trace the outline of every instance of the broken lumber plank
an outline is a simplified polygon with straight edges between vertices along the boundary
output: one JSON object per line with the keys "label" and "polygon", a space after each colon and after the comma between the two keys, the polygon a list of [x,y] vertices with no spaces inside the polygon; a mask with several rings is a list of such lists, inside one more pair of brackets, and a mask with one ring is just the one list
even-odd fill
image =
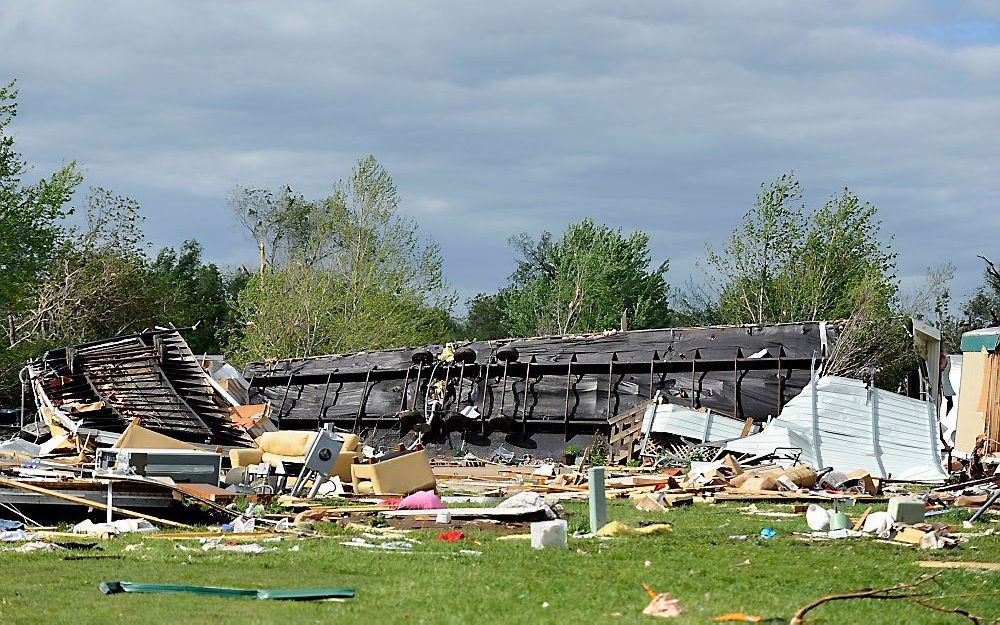
{"label": "broken lumber plank", "polygon": [[868,506],[859,518],[854,524],[852,528],[853,531],[860,531],[864,524],[866,520],[872,511],[872,507]]}
{"label": "broken lumber plank", "polygon": [[224,506],[212,500],[206,499],[187,490],[180,485],[173,482],[139,476],[119,476],[103,475],[100,479],[116,482],[135,482],[154,486],[169,490],[173,493],[176,499],[188,499],[219,512],[227,514],[233,517],[238,517],[240,513]]}
{"label": "broken lumber plank", "polygon": [[192,483],[188,484],[177,484],[176,488],[186,495],[197,499],[210,501],[219,504],[228,504],[233,502],[237,497],[236,493],[223,489],[211,484],[201,484]]}
{"label": "broken lumber plank", "polygon": [[[33,492],[80,505],[108,511],[108,505],[75,496],[64,494],[53,490],[0,477],[0,485]],[[190,529],[192,526],[112,506],[111,511],[119,515],[148,520],[148,521],[179,528]]]}
{"label": "broken lumber plank", "polygon": [[314,505],[303,506],[295,505],[287,505],[283,507],[304,507],[310,511],[320,511],[330,514],[353,513],[365,513],[380,512],[395,509],[391,506],[387,505],[374,505],[342,506],[338,507],[334,506]]}
{"label": "broken lumber plank", "polygon": [[[485,518],[503,521],[520,521],[535,520],[539,518],[546,519],[546,509],[540,506],[521,508],[448,508],[452,519],[460,519],[464,520]],[[440,510],[396,510],[383,512],[383,516],[390,518],[395,517],[425,517],[434,518]]]}
{"label": "broken lumber plank", "polygon": [[[760,491],[746,492],[741,492],[737,490],[729,490],[725,492],[720,492],[713,495],[715,501],[777,501],[792,502],[796,501],[829,502],[839,497],[834,494],[822,494],[815,492]],[[865,495],[850,495],[854,501],[862,503],[871,503],[886,502],[888,497]]]}
{"label": "broken lumber plank", "polygon": [[221,538],[230,541],[253,540],[284,537],[288,537],[290,535],[277,532],[250,532],[246,533],[222,532],[205,532],[191,531],[189,532],[151,533],[147,538],[159,540],[186,540],[217,539]]}
{"label": "broken lumber plank", "polygon": [[1000,562],[979,562],[957,561],[916,561],[915,564],[923,568],[960,569],[1000,570]]}

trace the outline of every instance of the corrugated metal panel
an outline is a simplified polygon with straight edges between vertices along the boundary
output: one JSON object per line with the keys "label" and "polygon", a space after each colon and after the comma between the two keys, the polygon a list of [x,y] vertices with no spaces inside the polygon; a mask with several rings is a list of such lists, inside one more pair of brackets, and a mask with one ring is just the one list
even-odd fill
{"label": "corrugated metal panel", "polygon": [[[674,404],[650,405],[644,414],[642,428],[643,432],[666,433],[702,441],[721,440],[739,437],[744,427],[744,422],[721,414],[694,410]],[[652,418],[652,430],[648,429]],[[655,409],[655,419],[653,414]]]}
{"label": "corrugated metal panel", "polygon": [[762,433],[728,443],[727,449],[750,453],[766,453],[778,447],[793,447],[803,450],[802,460],[815,466],[832,467],[842,471],[864,469],[877,476],[926,481],[942,481],[948,477],[942,468],[936,413],[930,403],[870,387],[860,380],[830,376],[818,378],[815,387],[815,415],[813,411],[813,386],[809,385],[785,406],[779,418],[774,420]]}

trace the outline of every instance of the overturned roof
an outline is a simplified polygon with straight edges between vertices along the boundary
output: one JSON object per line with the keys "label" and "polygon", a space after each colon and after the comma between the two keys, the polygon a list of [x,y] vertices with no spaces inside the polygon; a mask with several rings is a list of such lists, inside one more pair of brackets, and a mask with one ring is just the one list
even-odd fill
{"label": "overturned roof", "polygon": [[[811,322],[790,324],[662,329],[468,343],[464,362],[445,363],[436,358],[445,347],[394,349],[310,358],[256,362],[246,368],[252,402],[270,401],[281,428],[312,427],[324,422],[355,431],[395,427],[395,417],[402,411],[427,412],[428,380],[448,387],[442,410],[455,413],[472,407],[486,420],[503,418],[524,435],[532,431],[559,431],[569,438],[574,431],[594,433],[595,427],[632,410],[660,390],[678,404],[711,409],[740,418],[764,419],[779,412],[782,405],[806,385],[813,358],[821,360],[840,335],[840,323]],[[435,358],[419,365],[416,352],[429,351]],[[506,361],[502,353],[511,346],[517,353],[516,359]]]}

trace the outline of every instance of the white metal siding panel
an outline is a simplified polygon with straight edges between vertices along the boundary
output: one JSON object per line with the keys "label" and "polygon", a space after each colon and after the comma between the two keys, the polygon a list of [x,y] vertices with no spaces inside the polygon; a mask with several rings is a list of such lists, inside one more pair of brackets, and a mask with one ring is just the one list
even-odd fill
{"label": "white metal siding panel", "polygon": [[[804,461],[816,465],[815,431],[818,427],[820,456],[823,465],[845,471],[863,468],[875,475],[883,475],[883,470],[895,478],[928,481],[944,480],[947,476],[941,466],[940,450],[936,434],[936,417],[926,402],[881,390],[871,390],[860,380],[830,376],[817,379],[815,405],[810,385],[786,404],[780,416],[763,433],[728,443],[727,448],[750,453],[765,453],[778,447],[790,446],[802,449]],[[874,413],[870,397],[873,392],[877,394]],[[873,422],[877,428],[877,435],[873,436]],[[813,404],[817,408],[814,423]]]}

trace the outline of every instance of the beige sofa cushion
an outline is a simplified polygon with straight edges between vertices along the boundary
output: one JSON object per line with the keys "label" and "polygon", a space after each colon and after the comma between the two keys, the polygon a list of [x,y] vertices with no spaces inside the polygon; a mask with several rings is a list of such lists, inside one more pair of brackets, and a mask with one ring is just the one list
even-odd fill
{"label": "beige sofa cushion", "polygon": [[340,453],[355,451],[358,447],[360,440],[359,436],[355,434],[341,434],[343,441],[343,445]]}
{"label": "beige sofa cushion", "polygon": [[265,452],[262,456],[261,461],[276,467],[280,463],[296,463],[301,464],[304,460],[304,456],[296,455],[297,456],[274,454]]}
{"label": "beige sofa cushion", "polygon": [[316,432],[306,431],[288,431],[265,432],[256,439],[258,447],[266,453],[282,456],[304,456]]}
{"label": "beige sofa cushion", "polygon": [[233,467],[244,467],[262,462],[263,452],[259,449],[234,448],[229,451],[230,462]]}
{"label": "beige sofa cushion", "polygon": [[432,490],[436,488],[436,481],[427,456],[424,451],[416,451],[371,464],[355,464],[351,466],[352,480],[356,492],[365,493],[369,487],[363,483],[371,480],[373,494],[384,494],[407,495],[420,490]]}

